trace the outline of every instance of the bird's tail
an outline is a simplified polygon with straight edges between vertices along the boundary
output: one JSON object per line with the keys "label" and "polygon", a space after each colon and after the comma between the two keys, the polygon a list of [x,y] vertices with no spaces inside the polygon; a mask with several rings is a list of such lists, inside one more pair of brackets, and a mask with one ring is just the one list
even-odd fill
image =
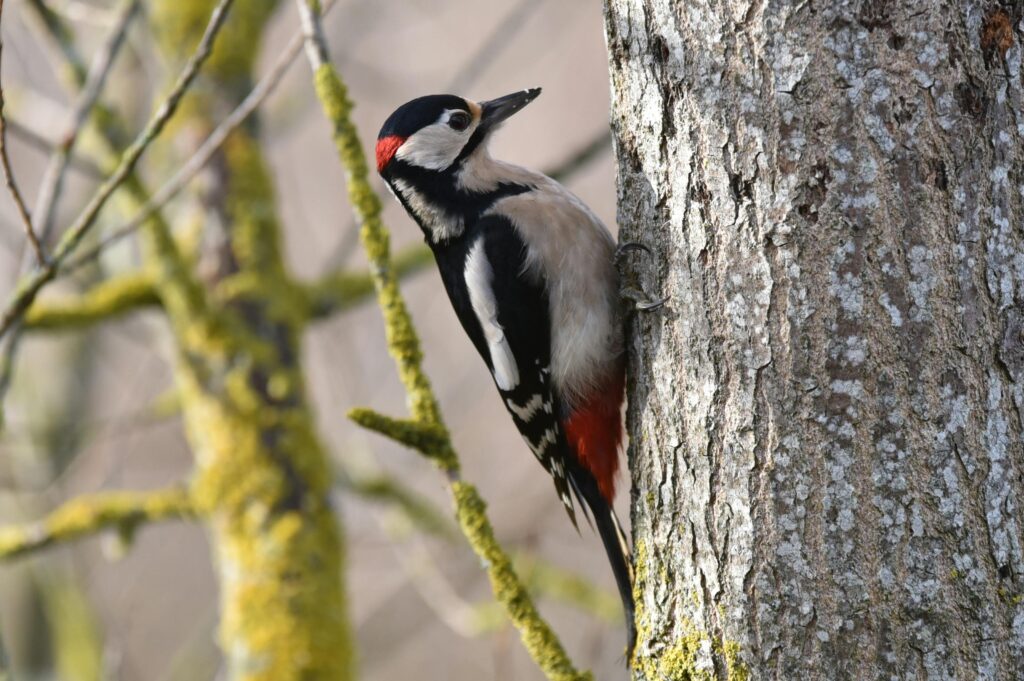
{"label": "bird's tail", "polygon": [[626,660],[631,660],[636,641],[635,608],[633,597],[633,574],[629,543],[614,510],[602,494],[592,474],[580,465],[574,464],[571,479],[577,495],[592,514],[594,524],[603,544],[613,573],[623,606],[627,636]]}

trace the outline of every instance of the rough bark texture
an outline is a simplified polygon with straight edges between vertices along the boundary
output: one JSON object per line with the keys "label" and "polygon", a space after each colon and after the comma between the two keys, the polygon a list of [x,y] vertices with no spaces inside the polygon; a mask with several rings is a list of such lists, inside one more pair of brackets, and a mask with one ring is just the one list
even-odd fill
{"label": "rough bark texture", "polygon": [[621,239],[644,241],[657,256],[630,255],[631,264],[651,289],[672,297],[663,313],[641,315],[631,330],[630,430],[639,632],[634,679],[726,678],[1013,679],[1024,677],[1024,574],[1022,426],[1024,407],[1024,125],[1020,3],[935,0],[926,3],[607,0],[607,29],[619,171]]}

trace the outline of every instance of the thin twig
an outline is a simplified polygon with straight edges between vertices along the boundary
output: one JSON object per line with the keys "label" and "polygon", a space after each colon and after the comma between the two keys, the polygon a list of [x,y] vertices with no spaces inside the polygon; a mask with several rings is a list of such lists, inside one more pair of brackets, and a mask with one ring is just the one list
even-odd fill
{"label": "thin twig", "polygon": [[99,7],[92,3],[78,2],[74,0],[65,0],[57,4],[51,0],[48,4],[53,12],[60,15],[68,22],[91,25],[104,28],[114,27],[118,19],[114,10]]}
{"label": "thin twig", "polygon": [[115,171],[102,185],[80,216],[69,229],[55,249],[53,258],[21,284],[0,317],[0,338],[4,335],[11,326],[24,312],[44,285],[55,277],[58,267],[78,245],[93,225],[102,208],[113,193],[133,171],[137,162],[148,147],[162,131],[169,120],[203,64],[211,52],[213,43],[223,24],[233,0],[221,0],[213,11],[199,44],[182,71],[174,86],[153,117],[129,148],[125,151]]}
{"label": "thin twig", "polygon": [[[2,167],[7,188],[13,199],[24,227],[27,238],[35,254],[37,262],[41,267],[48,261],[42,245],[33,226],[31,217],[13,174],[10,164],[6,140],[6,125],[4,111],[5,106],[3,88],[0,83],[0,163]],[[0,16],[2,16],[4,1],[0,0]],[[0,55],[2,55],[3,42],[0,37]]]}
{"label": "thin twig", "polygon": [[612,136],[605,126],[600,131],[562,160],[553,166],[544,170],[545,174],[559,182],[565,183],[572,177],[584,169],[604,152],[612,148]]}
{"label": "thin twig", "polygon": [[34,212],[43,242],[45,242],[53,230],[55,209],[61,193],[64,178],[71,159],[71,153],[83,128],[88,120],[113,65],[117,54],[122,47],[129,24],[137,12],[140,0],[124,0],[119,17],[107,41],[92,63],[85,85],[75,104],[69,126],[58,147],[52,155],[42,178]]}
{"label": "thin twig", "polygon": [[[211,160],[230,134],[258,108],[277,87],[303,46],[303,37],[300,31],[291,40],[270,70],[235,109],[223,120],[187,161],[150,199],[130,220],[112,230],[96,244],[67,263],[62,269],[66,272],[73,271],[96,258],[109,246],[134,232],[181,191]],[[336,0],[328,0],[324,4],[325,15],[335,5]]]}
{"label": "thin twig", "polygon": [[[27,4],[32,8],[48,33],[54,37],[56,46],[61,54],[66,65],[76,83],[84,83],[88,69],[78,53],[71,32],[65,25],[60,16],[55,12],[42,0],[27,0]],[[55,69],[64,68],[55,65]]]}
{"label": "thin twig", "polygon": [[[13,118],[9,118],[5,121],[10,133],[28,147],[48,154],[52,154],[58,151],[61,145],[36,132],[26,125]],[[91,161],[78,155],[72,155],[70,159],[70,166],[92,180],[102,181],[105,176],[104,172],[95,164]]]}
{"label": "thin twig", "polygon": [[11,330],[0,354],[0,431],[4,430],[6,423],[6,414],[4,406],[4,399],[13,379],[14,364],[25,329],[23,324],[19,321]]}
{"label": "thin twig", "polygon": [[3,638],[2,631],[0,631],[0,681],[12,681],[13,677],[10,671],[10,665]]}
{"label": "thin twig", "polygon": [[408,548],[393,540],[392,545],[406,576],[423,601],[433,612],[438,619],[463,638],[473,638],[488,630],[493,629],[505,621],[500,605],[492,601],[477,604],[469,602],[460,596],[452,584],[445,576],[425,546],[420,543]]}

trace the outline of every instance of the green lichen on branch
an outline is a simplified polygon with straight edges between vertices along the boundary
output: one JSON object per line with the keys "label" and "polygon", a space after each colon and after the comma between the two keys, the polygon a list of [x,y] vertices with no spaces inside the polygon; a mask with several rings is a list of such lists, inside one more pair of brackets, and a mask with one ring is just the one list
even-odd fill
{"label": "green lichen on branch", "polygon": [[139,273],[132,273],[112,278],[102,282],[80,295],[39,299],[27,310],[23,321],[27,330],[71,330],[93,325],[139,309],[156,307],[160,305],[160,300],[150,276]]}
{"label": "green lichen on branch", "polygon": [[747,668],[740,659],[740,648],[738,643],[713,638],[687,621],[678,623],[686,632],[665,646],[652,649],[650,654],[638,654],[634,656],[633,666],[639,677],[648,681],[718,681],[720,677],[713,669],[697,666],[698,661],[708,646],[722,662],[727,681],[749,681],[750,676]]}
{"label": "green lichen on branch", "polygon": [[397,364],[400,379],[407,390],[412,417],[418,421],[437,424],[444,428],[439,408],[428,379],[422,369],[422,353],[418,338],[400,292],[396,273],[390,258],[390,235],[380,219],[381,207],[380,200],[369,181],[368,168],[356,129],[350,118],[352,107],[345,86],[332,65],[324,64],[317,68],[314,75],[316,92],[333,131],[333,137],[346,175],[349,198],[361,223],[360,238],[369,260],[380,307],[384,316],[388,349]]}
{"label": "green lichen on branch", "polygon": [[58,544],[91,536],[108,529],[114,529],[123,537],[130,537],[137,528],[145,524],[166,520],[193,518],[196,513],[191,497],[185,488],[170,489],[146,492],[106,492],[74,498],[40,521],[26,525],[0,528],[0,559],[12,559]]}
{"label": "green lichen on branch", "polygon": [[395,419],[365,408],[354,408],[348,412],[349,418],[363,427],[383,435],[420,452],[432,460],[443,471],[452,472],[458,470],[458,462],[446,431],[432,423],[424,423],[409,419]]}
{"label": "green lichen on branch", "polygon": [[[344,555],[340,529],[329,499],[332,476],[305,404],[291,409],[274,409],[261,406],[255,393],[246,400],[236,385],[231,396],[211,395],[207,387],[196,385],[185,375],[180,378],[187,426],[201,469],[195,483],[196,503],[210,514],[221,584],[221,611],[220,638],[235,679],[254,681],[332,680],[353,678],[353,655],[341,579]],[[228,381],[252,378],[243,368],[227,374]]]}
{"label": "green lichen on branch", "polygon": [[458,481],[453,483],[452,489],[458,522],[475,553],[484,561],[495,597],[501,603],[519,631],[525,647],[551,681],[581,681],[594,679],[591,674],[578,672],[569,660],[557,637],[537,611],[525,587],[517,575],[509,558],[498,542],[486,515],[486,506],[473,485]]}

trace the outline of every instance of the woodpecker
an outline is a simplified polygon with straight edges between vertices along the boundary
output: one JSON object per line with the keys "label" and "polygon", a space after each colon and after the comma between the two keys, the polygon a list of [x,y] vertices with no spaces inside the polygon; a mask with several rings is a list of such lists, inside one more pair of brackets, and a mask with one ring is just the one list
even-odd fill
{"label": "woodpecker", "polygon": [[607,228],[581,200],[548,176],[491,158],[487,142],[501,123],[535,99],[542,91],[537,87],[480,103],[452,95],[427,95],[402,104],[383,124],[376,143],[376,169],[423,233],[459,321],[486,364],[508,412],[527,445],[549,475],[573,525],[578,527],[571,492],[593,519],[608,556],[626,613],[628,660],[635,641],[632,577],[626,539],[612,508],[622,435],[621,409],[624,398],[623,318],[615,264],[616,242]]}

